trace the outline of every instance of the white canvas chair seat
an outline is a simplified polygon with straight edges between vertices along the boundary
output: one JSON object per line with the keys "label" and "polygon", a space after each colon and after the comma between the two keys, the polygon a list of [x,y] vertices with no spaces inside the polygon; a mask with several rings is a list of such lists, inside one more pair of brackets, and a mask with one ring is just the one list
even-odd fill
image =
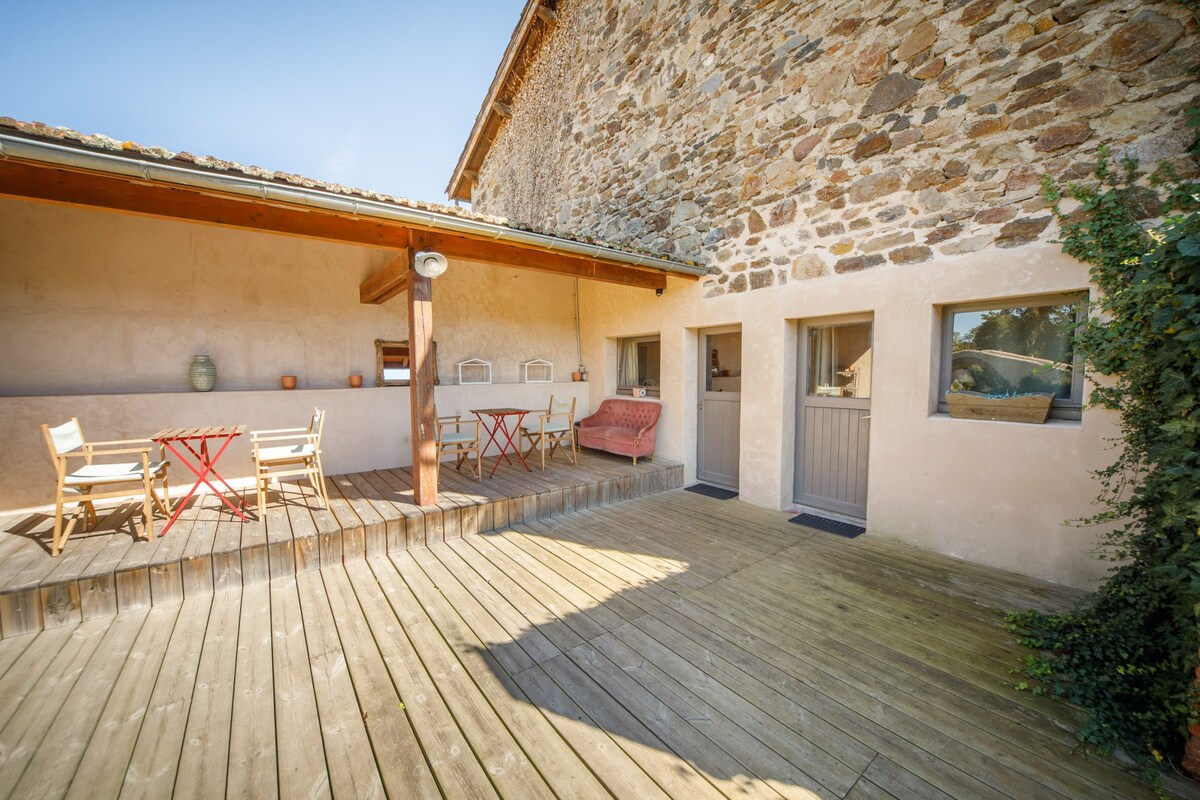
{"label": "white canvas chair seat", "polygon": [[[54,427],[43,424],[41,428],[57,472],[56,505],[51,554],[56,557],[61,551],[79,519],[81,510],[85,525],[99,522],[94,502],[99,499],[124,498],[137,494],[142,494],[143,528],[142,537],[149,539],[153,534],[153,508],[155,504],[167,516],[168,474],[169,461],[162,458],[162,446],[158,446],[157,459],[151,460],[150,455],[155,443],[145,439],[90,442],[85,441],[78,419],[74,418],[68,422]],[[118,484],[139,484],[138,491],[128,487],[97,492],[96,486],[110,487]],[[94,459],[116,457],[137,457],[136,461],[98,462]],[[76,504],[76,510],[64,524],[64,504]],[[153,483],[161,480],[162,495],[157,494]]]}
{"label": "white canvas chair seat", "polygon": [[542,424],[540,416],[537,421],[523,423],[521,427],[531,433],[535,433],[539,431],[543,431],[547,433],[553,433],[562,432],[568,430],[571,426],[564,421],[547,421]]}
{"label": "white canvas chair seat", "polygon": [[437,415],[436,406],[433,412],[436,420],[435,429],[437,456],[435,467],[440,470],[442,457],[447,454],[456,456],[455,468],[460,471],[464,464],[471,468],[470,456],[474,453],[474,465],[470,472],[479,481],[482,477],[481,452],[482,424],[478,419],[471,420],[465,419],[458,415],[442,417]]}
{"label": "white canvas chair seat", "polygon": [[273,462],[298,461],[312,458],[316,456],[316,446],[308,441],[297,445],[260,448],[259,453],[260,460],[264,462]]}
{"label": "white canvas chair seat", "polygon": [[[135,462],[128,463],[100,464],[91,464],[76,470],[65,476],[65,486],[85,486],[142,480],[143,464]],[[146,467],[153,477],[157,478],[166,467],[169,462],[165,461],[149,461]]]}
{"label": "white canvas chair seat", "polygon": [[567,402],[558,402],[551,396],[547,411],[523,422],[520,428],[520,437],[528,446],[522,457],[528,459],[536,449],[540,449],[541,467],[544,472],[547,451],[552,459],[555,451],[561,449],[567,456],[571,464],[577,464],[577,446],[575,438],[574,423],[575,398]]}
{"label": "white canvas chair seat", "polygon": [[[260,511],[266,506],[269,486],[272,477],[278,482],[283,477],[307,477],[323,507],[328,507],[328,499],[321,462],[321,439],[325,411],[314,408],[309,427],[265,430],[251,432],[251,442],[255,464],[258,507]],[[282,495],[282,482],[279,491]]]}

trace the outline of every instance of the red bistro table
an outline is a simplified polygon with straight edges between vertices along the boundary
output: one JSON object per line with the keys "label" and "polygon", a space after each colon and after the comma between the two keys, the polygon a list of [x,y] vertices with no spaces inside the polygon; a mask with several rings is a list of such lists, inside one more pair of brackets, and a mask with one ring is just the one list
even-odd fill
{"label": "red bistro table", "polygon": [[[494,442],[499,445],[500,451],[488,477],[493,477],[502,457],[508,464],[513,464],[506,454],[510,452],[515,455],[527,471],[531,471],[520,451],[519,442],[514,445],[513,438],[518,432],[524,416],[532,412],[527,409],[507,408],[471,409],[472,414],[476,415],[489,435],[488,442],[482,449],[481,454]],[[510,430],[507,421],[508,416],[517,418]],[[484,418],[491,417],[491,426]]]}
{"label": "red bistro table", "polygon": [[[185,497],[180,500],[171,516],[158,536],[163,536],[180,515],[188,502],[203,483],[215,494],[236,514],[245,522],[247,518],[239,507],[242,503],[241,498],[215,470],[215,465],[231,441],[246,431],[244,426],[197,428],[173,428],[162,430],[150,438],[165,447],[196,475],[197,480]],[[208,480],[210,475],[220,481],[226,491],[238,498],[240,505],[235,505]],[[195,466],[174,445],[180,444],[197,461]],[[219,441],[215,454],[211,452],[210,440],[215,447]]]}

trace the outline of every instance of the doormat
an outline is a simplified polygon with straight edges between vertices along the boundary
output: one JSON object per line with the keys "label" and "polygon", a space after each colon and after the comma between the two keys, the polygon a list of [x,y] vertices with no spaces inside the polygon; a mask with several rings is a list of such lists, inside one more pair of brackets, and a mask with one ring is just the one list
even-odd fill
{"label": "doormat", "polygon": [[811,514],[805,513],[788,519],[789,522],[801,525],[848,538],[854,538],[864,533],[866,528],[849,523],[830,519]]}
{"label": "doormat", "polygon": [[692,492],[716,499],[723,500],[727,500],[738,496],[738,492],[701,483],[698,483],[685,488],[686,491]]}

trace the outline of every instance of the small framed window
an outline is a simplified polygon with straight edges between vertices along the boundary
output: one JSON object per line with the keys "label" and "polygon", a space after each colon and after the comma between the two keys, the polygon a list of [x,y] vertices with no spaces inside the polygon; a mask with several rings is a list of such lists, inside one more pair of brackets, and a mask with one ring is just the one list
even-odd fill
{"label": "small framed window", "polygon": [[[375,339],[377,362],[376,386],[407,386],[410,382],[410,350],[408,341],[392,341]],[[439,383],[437,368],[437,342],[431,342],[431,351],[434,385]]]}
{"label": "small framed window", "polygon": [[637,387],[645,388],[647,396],[659,396],[660,378],[660,336],[655,336],[620,339],[618,351],[618,394],[632,394],[632,390]]}
{"label": "small framed window", "polygon": [[945,394],[950,391],[971,391],[994,395],[1005,395],[1047,392],[1053,395],[1050,417],[1061,419],[1080,419],[1082,407],[1083,381],[1074,347],[1074,334],[1086,318],[1087,294],[1070,294],[946,306],[943,312],[941,369],[938,396],[938,411],[947,413]]}

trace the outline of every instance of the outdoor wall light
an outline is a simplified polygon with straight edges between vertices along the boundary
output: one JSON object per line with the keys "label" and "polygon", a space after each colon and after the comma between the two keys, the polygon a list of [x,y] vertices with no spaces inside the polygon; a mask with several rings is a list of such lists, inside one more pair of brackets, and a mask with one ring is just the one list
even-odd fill
{"label": "outdoor wall light", "polygon": [[442,275],[448,269],[448,262],[445,256],[439,253],[431,251],[420,251],[414,257],[416,272],[424,277],[433,279]]}

